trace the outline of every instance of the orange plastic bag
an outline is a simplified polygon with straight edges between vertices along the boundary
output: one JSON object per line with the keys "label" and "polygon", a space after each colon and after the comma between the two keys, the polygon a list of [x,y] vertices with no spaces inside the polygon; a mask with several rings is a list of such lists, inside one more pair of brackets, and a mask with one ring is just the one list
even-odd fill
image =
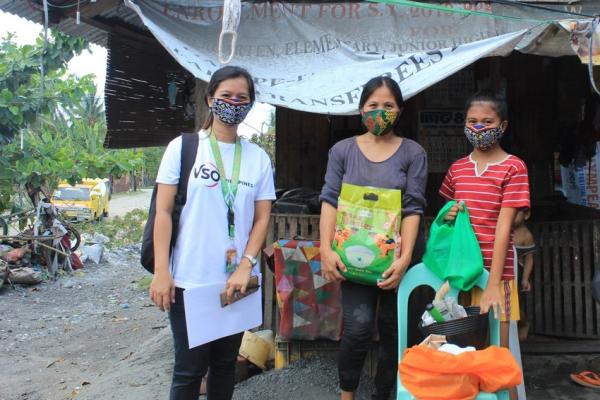
{"label": "orange plastic bag", "polygon": [[491,346],[484,350],[463,353],[459,355],[454,355],[436,350],[423,346],[415,346],[407,350],[399,366],[399,371],[402,383],[407,390],[419,400],[467,400],[474,399],[480,391],[489,392],[495,392],[517,386],[522,380],[521,370],[508,349],[495,346]]}

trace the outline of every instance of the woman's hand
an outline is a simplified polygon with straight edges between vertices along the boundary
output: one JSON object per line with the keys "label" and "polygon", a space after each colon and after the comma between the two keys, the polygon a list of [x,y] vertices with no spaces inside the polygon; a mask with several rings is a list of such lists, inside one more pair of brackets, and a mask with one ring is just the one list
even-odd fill
{"label": "woman's hand", "polygon": [[226,293],[229,300],[232,300],[235,291],[239,291],[243,294],[245,294],[251,275],[253,268],[248,259],[244,257],[236,269],[232,274],[227,281],[226,286]]}
{"label": "woman's hand", "polygon": [[501,297],[499,285],[488,285],[484,291],[481,298],[480,303],[480,313],[486,313],[492,308],[496,319],[500,318],[500,313],[504,308]]}
{"label": "woman's hand", "polygon": [[524,292],[530,292],[531,290],[531,284],[529,280],[527,279],[523,279],[521,282],[521,290]]}
{"label": "woman's hand", "polygon": [[399,285],[408,267],[410,260],[400,257],[395,260],[390,267],[383,274],[384,281],[376,283],[378,287],[383,290],[389,290],[396,289]]}
{"label": "woman's hand", "polygon": [[156,272],[152,280],[150,287],[149,296],[153,303],[159,307],[161,311],[169,311],[171,303],[175,303],[175,286],[171,275],[168,271],[163,273]]}
{"label": "woman's hand", "polygon": [[445,221],[451,222],[455,220],[459,211],[461,211],[464,209],[462,201],[452,206],[448,212],[445,217]]}
{"label": "woman's hand", "polygon": [[324,279],[331,281],[341,281],[346,279],[341,275],[340,271],[346,272],[347,270],[340,257],[336,252],[331,249],[325,249],[321,248],[320,252],[321,258],[321,273]]}

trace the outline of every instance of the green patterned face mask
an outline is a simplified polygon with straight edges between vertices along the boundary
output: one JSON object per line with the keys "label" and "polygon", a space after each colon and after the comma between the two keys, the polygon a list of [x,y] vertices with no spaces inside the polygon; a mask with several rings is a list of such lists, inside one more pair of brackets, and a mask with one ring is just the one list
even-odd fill
{"label": "green patterned face mask", "polygon": [[369,111],[361,112],[362,122],[367,129],[373,134],[377,136],[381,136],[386,134],[392,130],[399,116],[399,112],[395,111],[388,111],[380,109]]}

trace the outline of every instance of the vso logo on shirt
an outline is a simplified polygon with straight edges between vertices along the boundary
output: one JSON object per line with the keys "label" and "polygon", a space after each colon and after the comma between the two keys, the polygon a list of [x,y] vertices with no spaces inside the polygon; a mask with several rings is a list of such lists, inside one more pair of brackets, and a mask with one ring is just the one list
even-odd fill
{"label": "vso logo on shirt", "polygon": [[215,187],[219,183],[220,179],[220,174],[217,167],[213,163],[209,162],[205,162],[198,167],[194,169],[194,174],[195,178],[200,179],[205,186],[210,187]]}

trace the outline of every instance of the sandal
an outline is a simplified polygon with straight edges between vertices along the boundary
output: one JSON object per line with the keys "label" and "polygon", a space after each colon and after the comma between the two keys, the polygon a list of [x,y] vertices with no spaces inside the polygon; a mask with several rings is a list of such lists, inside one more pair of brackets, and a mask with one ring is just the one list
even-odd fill
{"label": "sandal", "polygon": [[600,376],[594,372],[588,371],[584,371],[578,374],[570,374],[571,380],[580,385],[593,389],[600,390]]}

